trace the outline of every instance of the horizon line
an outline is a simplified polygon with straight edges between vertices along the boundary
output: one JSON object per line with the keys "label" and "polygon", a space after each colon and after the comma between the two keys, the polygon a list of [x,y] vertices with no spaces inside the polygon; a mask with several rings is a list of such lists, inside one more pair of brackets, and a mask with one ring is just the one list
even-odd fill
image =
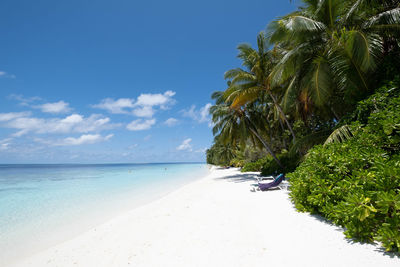
{"label": "horizon line", "polygon": [[117,163],[118,162],[110,163],[0,163],[0,166],[9,165],[123,165],[142,164],[185,164],[202,163],[206,163],[206,161],[195,161],[191,162],[143,162]]}

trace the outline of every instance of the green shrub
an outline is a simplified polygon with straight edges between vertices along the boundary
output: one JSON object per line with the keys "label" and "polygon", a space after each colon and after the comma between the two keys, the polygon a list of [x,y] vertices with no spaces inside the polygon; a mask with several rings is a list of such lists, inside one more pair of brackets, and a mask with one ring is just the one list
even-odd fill
{"label": "green shrub", "polygon": [[244,159],[234,158],[230,161],[230,166],[237,167],[243,167],[246,163],[246,161]]}
{"label": "green shrub", "polygon": [[249,162],[244,164],[243,168],[240,170],[243,172],[256,172],[261,171],[262,168],[265,163],[269,161],[272,157],[268,155],[267,157],[261,158],[254,162]]}
{"label": "green shrub", "polygon": [[297,166],[298,166],[299,160],[298,156],[297,154],[293,156],[288,153],[283,153],[277,156],[277,157],[284,167],[284,168],[280,167],[276,161],[271,157],[267,160],[264,163],[261,169],[261,175],[266,176],[271,175],[275,175],[279,173],[284,173],[294,171]]}
{"label": "green shrub", "polygon": [[290,196],[298,210],[321,214],[333,222],[346,228],[345,235],[349,238],[353,238],[364,241],[379,241],[388,250],[396,250],[400,253],[400,112],[400,97],[392,95],[386,92],[380,92],[361,102],[357,111],[361,121],[352,123],[352,129],[355,134],[353,138],[343,143],[332,143],[324,146],[319,145],[310,150],[304,160],[294,172],[287,175],[290,179]]}
{"label": "green shrub", "polygon": [[258,161],[245,163],[241,171],[244,172],[257,171],[261,171],[261,175],[266,176],[270,175],[274,175],[278,173],[283,173],[292,171],[297,167],[299,160],[298,155],[291,156],[286,152],[281,154],[277,155],[277,157],[285,168],[281,168],[273,158],[273,157],[269,155],[257,160]]}

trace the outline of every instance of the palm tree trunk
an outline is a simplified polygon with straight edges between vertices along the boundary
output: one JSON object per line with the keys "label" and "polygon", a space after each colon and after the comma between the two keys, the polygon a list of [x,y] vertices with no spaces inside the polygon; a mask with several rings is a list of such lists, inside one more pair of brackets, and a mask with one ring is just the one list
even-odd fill
{"label": "palm tree trunk", "polygon": [[274,103],[274,104],[278,110],[278,111],[282,116],[293,138],[293,142],[297,141],[293,130],[291,126],[284,113],[279,104],[278,104],[276,99],[270,91],[271,90],[266,89],[269,95],[272,99]]}
{"label": "palm tree trunk", "polygon": [[285,168],[276,156],[272,151],[268,144],[267,143],[258,133],[253,127],[249,127],[249,129],[260,141],[268,152],[274,159],[281,168]]}

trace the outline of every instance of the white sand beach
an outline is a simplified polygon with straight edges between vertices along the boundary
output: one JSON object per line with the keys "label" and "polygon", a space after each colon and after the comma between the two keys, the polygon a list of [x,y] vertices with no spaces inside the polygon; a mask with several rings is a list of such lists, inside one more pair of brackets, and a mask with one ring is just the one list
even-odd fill
{"label": "white sand beach", "polygon": [[345,239],[341,229],[308,214],[296,212],[288,197],[288,190],[278,190],[263,192],[251,192],[251,185],[255,183],[255,174],[244,174],[235,169],[214,169],[210,175],[183,187],[158,200],[132,210],[67,241],[20,261],[15,266],[34,267],[53,266],[63,267],[78,266],[86,267],[117,266],[284,266],[400,266],[400,258],[384,252],[376,245],[353,243]]}

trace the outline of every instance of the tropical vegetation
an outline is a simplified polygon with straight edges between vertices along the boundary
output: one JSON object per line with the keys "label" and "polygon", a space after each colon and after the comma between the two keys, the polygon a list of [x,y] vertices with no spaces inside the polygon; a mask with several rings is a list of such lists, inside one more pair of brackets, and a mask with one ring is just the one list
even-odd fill
{"label": "tropical vegetation", "polygon": [[303,0],[302,5],[295,11],[269,23],[265,31],[258,34],[255,48],[248,44],[239,44],[238,57],[243,65],[225,72],[226,88],[211,95],[215,103],[210,109],[213,123],[214,143],[207,151],[207,162],[216,165],[242,167],[242,171],[261,171],[264,176],[285,171],[290,182],[291,197],[298,210],[320,214],[338,225],[344,226],[348,237],[366,241],[380,241],[387,250],[399,250],[400,246],[400,88],[400,4],[398,0]]}
{"label": "tropical vegetation", "polygon": [[[333,222],[345,227],[345,233],[347,237],[354,238],[365,241],[379,240],[387,250],[396,250],[400,252],[400,112],[400,82],[385,86],[366,100],[361,102],[353,115],[359,119],[349,124],[353,137],[342,143],[334,142],[316,146],[310,149],[304,160],[294,172],[289,174],[291,187],[290,195],[298,210],[321,214]],[[362,124],[363,119],[366,118],[366,123]]]}

